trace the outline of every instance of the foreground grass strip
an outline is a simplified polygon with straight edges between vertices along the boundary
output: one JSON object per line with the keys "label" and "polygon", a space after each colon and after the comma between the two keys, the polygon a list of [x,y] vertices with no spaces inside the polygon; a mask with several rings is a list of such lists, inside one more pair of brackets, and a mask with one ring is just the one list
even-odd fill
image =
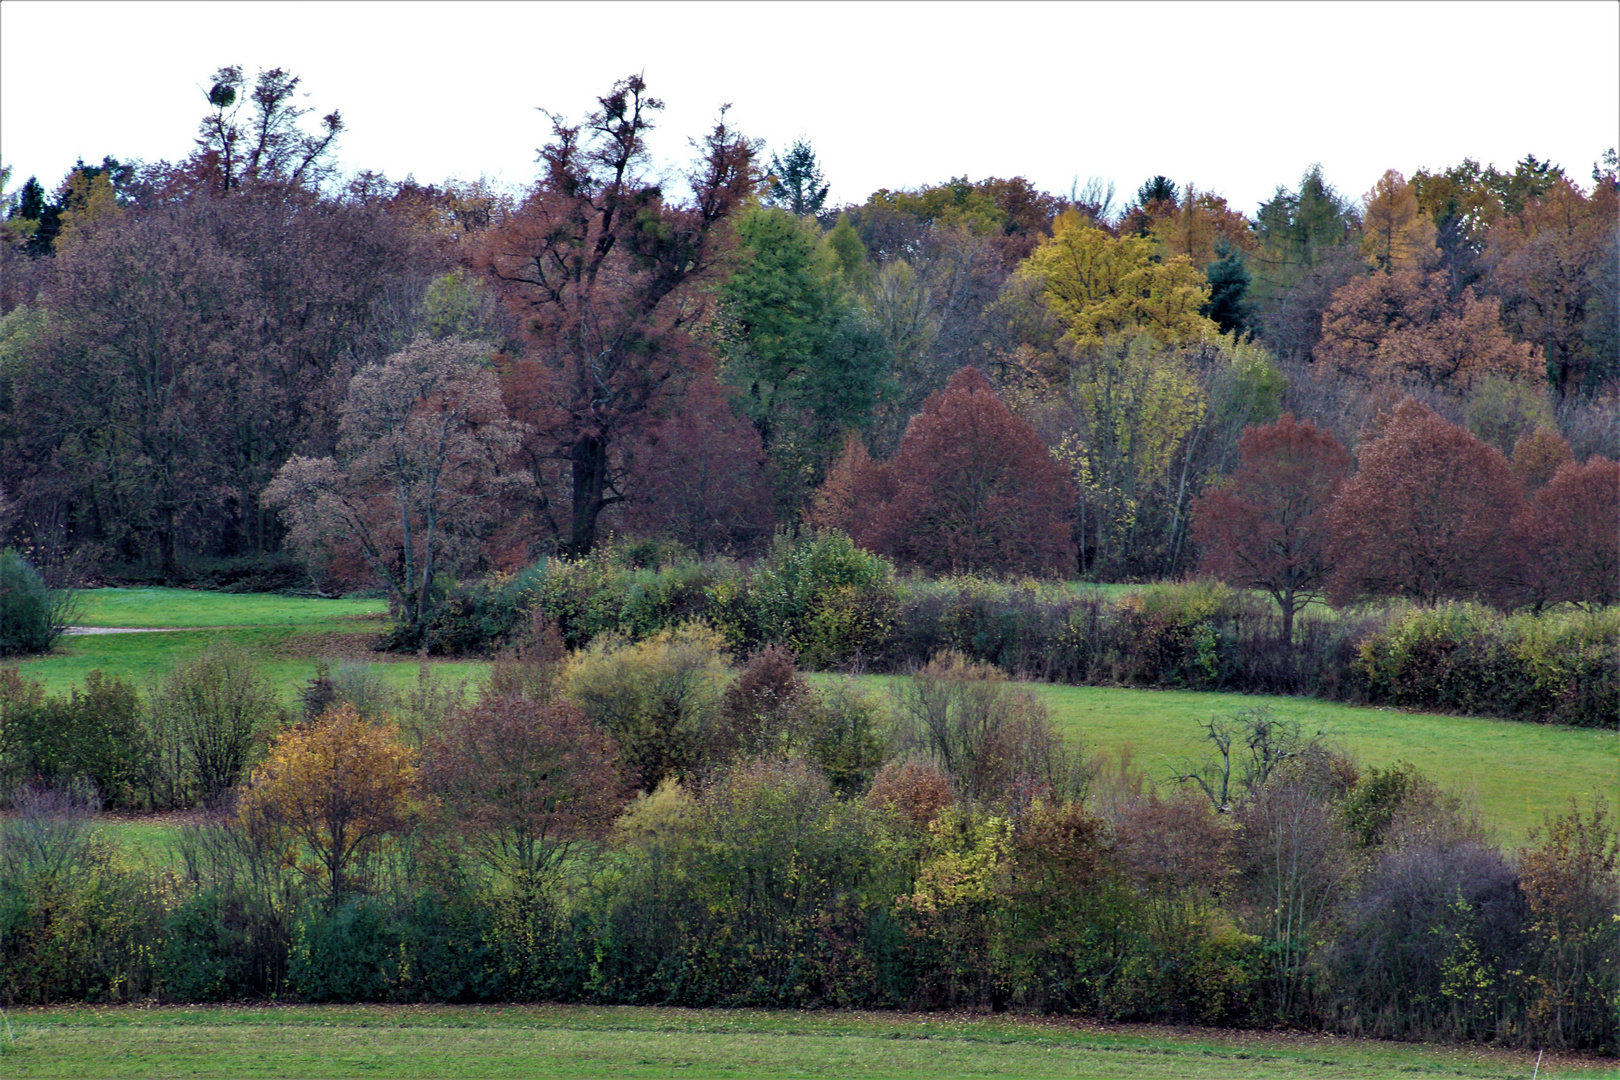
{"label": "foreground grass strip", "polygon": [[[55,1008],[11,1011],[17,1042],[0,1056],[0,1072],[9,1078],[194,1076],[293,1077],[713,1076],[806,1077],[1169,1077],[1216,1080],[1243,1077],[1528,1077],[1535,1058],[1525,1053],[1302,1036],[1220,1032],[958,1016],[575,1007],[280,1006],[259,1008]],[[1616,1075],[1612,1062],[1549,1056],[1540,1069],[1544,1078]]]}

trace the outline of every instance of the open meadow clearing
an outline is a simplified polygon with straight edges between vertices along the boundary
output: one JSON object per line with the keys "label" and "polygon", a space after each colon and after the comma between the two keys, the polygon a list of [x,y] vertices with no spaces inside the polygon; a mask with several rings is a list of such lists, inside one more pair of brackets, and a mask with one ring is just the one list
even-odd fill
{"label": "open meadow clearing", "polygon": [[[10,1012],[16,1042],[0,1059],[7,1077],[320,1077],[683,1076],[742,1077],[1098,1077],[1221,1080],[1225,1078],[1426,1076],[1527,1078],[1536,1066],[1534,1053],[1335,1038],[979,1016],[536,1006],[477,1007],[273,1006],[257,1008],[48,1008]],[[1615,1076],[1612,1061],[1549,1054],[1540,1064],[1541,1078]]]}
{"label": "open meadow clearing", "polygon": [[[1166,778],[1171,768],[1202,759],[1208,749],[1201,726],[1213,716],[1265,704],[1309,733],[1322,732],[1368,767],[1408,761],[1442,786],[1473,800],[1505,846],[1520,843],[1548,812],[1560,813],[1574,796],[1587,806],[1600,794],[1613,801],[1620,778],[1620,740],[1614,731],[1352,706],[1318,699],[1126,688],[1038,685],[1060,729],[1081,740],[1088,752],[1103,752],[1117,760],[1126,752],[1151,781]],[[369,649],[386,613],[381,601],[309,599],[165,589],[105,589],[87,591],[83,625],[173,627],[165,632],[76,636],[64,639],[52,655],[21,662],[20,671],[55,693],[65,693],[97,668],[148,687],[178,660],[221,636],[255,650],[288,707],[324,658],[362,664],[400,691],[417,681],[422,667],[410,656],[385,657]],[[429,660],[428,671],[437,679],[477,686],[487,671],[487,662]],[[885,694],[890,678],[867,677],[873,691]],[[141,837],[144,846],[162,837],[161,825]]]}

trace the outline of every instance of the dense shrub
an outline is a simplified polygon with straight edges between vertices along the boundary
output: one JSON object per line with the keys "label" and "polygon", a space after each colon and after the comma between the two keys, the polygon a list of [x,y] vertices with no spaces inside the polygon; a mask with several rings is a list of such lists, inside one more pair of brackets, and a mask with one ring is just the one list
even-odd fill
{"label": "dense shrub", "polygon": [[1506,616],[1476,604],[1449,603],[1430,608],[1410,608],[1398,613],[1381,629],[1363,638],[1353,667],[1365,678],[1371,699],[1401,706],[1516,717],[1595,727],[1614,727],[1620,698],[1620,609],[1610,608],[1595,613],[1561,612],[1539,616],[1524,614]]}
{"label": "dense shrub", "polygon": [[615,741],[632,784],[649,792],[667,777],[690,778],[727,759],[733,748],[732,734],[721,718],[721,699],[728,679],[722,640],[713,630],[695,622],[633,643],[613,635],[603,636],[571,659],[563,678],[563,692]]}
{"label": "dense shrub", "polygon": [[46,696],[38,682],[23,679],[15,668],[0,670],[0,801],[24,782],[35,781],[51,786],[88,785],[105,805],[121,809],[139,808],[149,799],[153,752],[139,695],[130,684],[97,670],[88,673],[83,688],[75,688],[65,696]]}
{"label": "dense shrub", "polygon": [[52,593],[33,566],[13,549],[0,550],[0,656],[42,653],[50,649],[61,633],[58,604]]}

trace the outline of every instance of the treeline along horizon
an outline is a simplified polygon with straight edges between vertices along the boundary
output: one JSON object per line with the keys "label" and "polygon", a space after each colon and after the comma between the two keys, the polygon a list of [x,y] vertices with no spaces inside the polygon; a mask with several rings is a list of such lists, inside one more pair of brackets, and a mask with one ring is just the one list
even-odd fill
{"label": "treeline along horizon", "polygon": [[[225,68],[214,74],[193,154],[178,163],[76,165],[52,193],[32,177],[7,200],[0,295],[0,473],[7,538],[51,566],[73,550],[105,580],[387,590],[413,622],[457,579],[517,569],[546,554],[583,555],[609,533],[696,556],[759,554],[777,529],[832,523],[908,565],[1123,580],[1181,577],[1200,564],[1194,505],[1239,465],[1242,433],[1288,414],[1329,434],[1358,459],[1406,397],[1514,465],[1480,469],[1521,494],[1496,500],[1501,529],[1560,468],[1619,457],[1616,159],[1609,150],[1585,178],[1529,155],[1507,171],[1475,162],[1376,177],[1361,198],[1342,193],[1314,166],[1247,216],[1192,178],[1152,177],[1127,198],[1098,183],[1055,195],[1014,176],[876,192],[860,205],[826,206],[828,186],[808,142],[772,154],[719,119],[680,182],[660,183],[643,141],[662,107],[637,77],[619,81],[577,122],[558,117],[530,188],[504,192],[482,181],[427,184],[336,171],[340,113],[307,124],[296,75]],[[986,404],[953,414],[932,448],[955,447],[975,415],[1005,430],[1022,464],[982,507],[923,506],[901,468],[884,469],[960,372]],[[974,552],[1016,548],[1003,566]],[[401,504],[378,505],[391,483]]]}

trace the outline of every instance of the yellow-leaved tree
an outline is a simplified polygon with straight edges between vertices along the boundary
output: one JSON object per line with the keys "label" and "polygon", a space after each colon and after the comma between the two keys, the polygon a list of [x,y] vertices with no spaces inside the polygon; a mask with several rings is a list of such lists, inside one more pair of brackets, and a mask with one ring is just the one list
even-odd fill
{"label": "yellow-leaved tree", "polygon": [[1068,398],[1074,425],[1053,450],[1053,456],[1068,468],[1080,493],[1079,514],[1083,569],[1113,567],[1139,525],[1139,509],[1164,480],[1184,439],[1200,422],[1207,404],[1203,386],[1180,352],[1143,333],[1117,335],[1076,353]]}
{"label": "yellow-leaved tree", "polygon": [[1040,245],[1021,266],[1021,274],[1040,280],[1044,302],[1065,327],[1065,338],[1081,349],[1098,345],[1111,335],[1134,331],[1148,334],[1167,344],[1183,344],[1219,334],[1219,326],[1199,312],[1209,299],[1209,287],[1202,272],[1183,254],[1160,260],[1158,243],[1150,237],[1115,237],[1069,210],[1055,221],[1053,237]]}
{"label": "yellow-leaved tree", "polygon": [[276,739],[265,762],[255,769],[238,808],[240,820],[250,832],[285,851],[287,861],[327,889],[330,906],[335,909],[361,876],[367,860],[384,850],[390,838],[411,828],[425,812],[415,753],[401,741],[399,729],[391,723],[373,723],[363,718],[351,705],[336,706],[312,723],[291,728]]}

